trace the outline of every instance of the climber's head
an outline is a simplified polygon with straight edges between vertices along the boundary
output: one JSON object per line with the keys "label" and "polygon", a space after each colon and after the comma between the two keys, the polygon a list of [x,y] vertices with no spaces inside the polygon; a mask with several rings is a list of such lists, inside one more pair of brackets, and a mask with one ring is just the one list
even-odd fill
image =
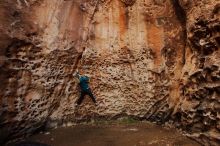
{"label": "climber's head", "polygon": [[83,75],[90,78],[91,76],[91,75],[86,73],[86,74]]}

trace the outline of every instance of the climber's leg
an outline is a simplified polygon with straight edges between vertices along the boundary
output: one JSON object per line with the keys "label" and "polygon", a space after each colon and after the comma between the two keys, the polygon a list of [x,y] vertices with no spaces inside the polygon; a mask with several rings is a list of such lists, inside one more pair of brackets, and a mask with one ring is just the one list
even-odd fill
{"label": "climber's leg", "polygon": [[90,89],[87,91],[87,94],[91,97],[92,101],[96,104],[97,103],[96,100],[95,96],[93,95]]}
{"label": "climber's leg", "polygon": [[80,96],[78,100],[76,102],[77,105],[80,105],[85,97],[86,93],[87,92],[81,91]]}

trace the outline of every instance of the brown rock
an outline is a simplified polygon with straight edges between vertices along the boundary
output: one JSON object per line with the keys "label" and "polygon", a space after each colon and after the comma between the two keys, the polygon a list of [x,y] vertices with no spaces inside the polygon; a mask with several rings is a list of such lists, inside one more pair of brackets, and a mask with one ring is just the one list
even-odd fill
{"label": "brown rock", "polygon": [[[0,141],[30,133],[43,125],[47,121],[52,123],[73,122],[95,118],[116,118],[122,116],[131,116],[165,124],[168,120],[187,132],[193,137],[214,145],[218,143],[216,136],[220,132],[214,129],[219,129],[220,68],[219,37],[219,1],[203,0],[175,0],[171,1],[165,0],[151,0],[145,1],[137,0],[84,0],[80,1],[62,0],[1,0],[0,5],[0,45],[1,49],[0,54],[0,133]],[[91,78],[91,87],[98,100],[98,107],[94,107],[90,99],[86,99],[77,110],[73,105],[79,95],[77,83],[71,74],[78,68],[82,74],[89,74]]]}

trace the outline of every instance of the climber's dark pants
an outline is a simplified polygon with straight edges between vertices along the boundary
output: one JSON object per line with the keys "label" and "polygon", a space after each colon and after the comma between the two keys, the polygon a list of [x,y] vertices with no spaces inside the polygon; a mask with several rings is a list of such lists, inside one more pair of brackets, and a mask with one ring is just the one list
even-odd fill
{"label": "climber's dark pants", "polygon": [[82,89],[80,95],[80,96],[76,103],[79,105],[81,104],[85,97],[85,95],[89,95],[94,103],[96,103],[95,97],[92,93],[90,89],[88,89],[84,91]]}

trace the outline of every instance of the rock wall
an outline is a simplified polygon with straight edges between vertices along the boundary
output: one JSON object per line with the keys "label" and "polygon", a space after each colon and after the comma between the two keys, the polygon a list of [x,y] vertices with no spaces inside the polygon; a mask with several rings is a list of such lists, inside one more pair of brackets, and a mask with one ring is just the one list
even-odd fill
{"label": "rock wall", "polygon": [[219,37],[220,28],[219,17],[219,1],[180,1],[180,4],[186,13],[187,19],[186,23],[187,33],[187,44],[185,56],[185,64],[182,69],[181,84],[179,100],[178,107],[177,105],[174,118],[177,126],[183,129],[188,132],[191,136],[196,138],[200,138],[200,142],[205,145],[218,145],[220,142],[219,125],[220,127],[220,118],[219,114],[220,110],[220,79],[219,44],[220,44]]}
{"label": "rock wall", "polygon": [[[219,56],[219,0],[205,0],[200,1],[180,0],[49,0],[1,0],[0,5],[0,29],[1,33],[0,40],[0,78],[1,82],[0,89],[0,141],[5,141],[12,138],[30,133],[47,123],[54,126],[62,124],[95,118],[103,118],[110,119],[125,116],[131,116],[144,120],[149,120],[154,122],[171,124],[187,132],[189,136],[200,140],[204,145],[215,145],[219,143],[220,114],[219,85],[220,81]],[[91,87],[97,98],[98,106],[94,106],[90,98],[86,98],[82,105],[77,108],[73,105],[79,95],[77,83],[71,74],[78,68],[81,74],[88,74],[91,78]]]}

